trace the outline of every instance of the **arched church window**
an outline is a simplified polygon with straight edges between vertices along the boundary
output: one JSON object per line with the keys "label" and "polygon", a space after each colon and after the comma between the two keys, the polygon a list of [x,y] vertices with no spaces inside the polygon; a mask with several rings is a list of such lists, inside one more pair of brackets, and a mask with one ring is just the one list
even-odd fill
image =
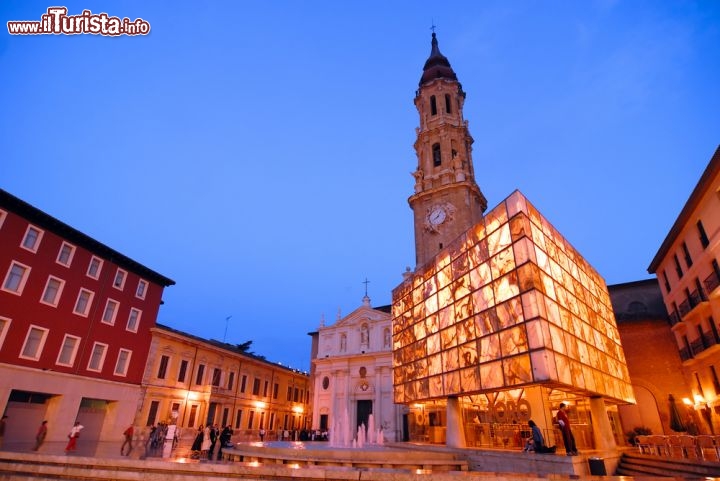
{"label": "arched church window", "polygon": [[643,313],[647,312],[647,308],[645,304],[641,302],[637,301],[634,301],[629,304],[628,308],[628,312],[631,313],[636,314]]}
{"label": "arched church window", "polygon": [[437,114],[437,107],[436,98],[434,95],[430,97],[431,116],[432,114],[433,116]]}
{"label": "arched church window", "polygon": [[432,150],[433,164],[435,167],[440,166],[442,161],[441,156],[440,143],[436,143],[432,145]]}
{"label": "arched church window", "polygon": [[340,337],[340,352],[345,352],[347,348],[347,338],[346,334],[342,333]]}
{"label": "arched church window", "polygon": [[329,378],[326,376],[325,376],[322,381],[322,386],[323,390],[327,390],[329,386]]}
{"label": "arched church window", "polygon": [[445,94],[445,99],[446,113],[450,114],[451,112],[452,114],[451,103],[451,98],[449,94]]}

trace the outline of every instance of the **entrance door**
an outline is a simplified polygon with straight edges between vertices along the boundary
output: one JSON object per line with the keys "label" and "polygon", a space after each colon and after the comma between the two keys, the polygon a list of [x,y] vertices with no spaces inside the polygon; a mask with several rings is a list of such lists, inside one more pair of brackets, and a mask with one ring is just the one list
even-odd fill
{"label": "entrance door", "polygon": [[328,415],[326,414],[321,414],[320,417],[320,430],[324,431],[328,429]]}
{"label": "entrance door", "polygon": [[369,416],[372,412],[372,400],[357,400],[357,419],[356,428],[363,424],[364,424],[366,429],[368,426]]}

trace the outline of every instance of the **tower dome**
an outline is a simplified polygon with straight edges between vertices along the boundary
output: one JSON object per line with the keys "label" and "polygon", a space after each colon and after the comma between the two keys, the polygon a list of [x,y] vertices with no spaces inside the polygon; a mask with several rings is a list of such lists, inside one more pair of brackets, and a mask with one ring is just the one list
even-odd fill
{"label": "tower dome", "polygon": [[439,50],[436,34],[432,32],[431,53],[424,66],[423,70],[423,74],[419,83],[420,86],[435,79],[442,78],[457,81],[457,77],[448,60]]}

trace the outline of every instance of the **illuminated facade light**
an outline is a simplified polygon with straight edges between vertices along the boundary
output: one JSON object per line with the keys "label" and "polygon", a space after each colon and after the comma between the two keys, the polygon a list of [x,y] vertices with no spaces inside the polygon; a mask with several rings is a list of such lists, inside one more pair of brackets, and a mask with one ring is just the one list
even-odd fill
{"label": "illuminated facade light", "polygon": [[392,303],[394,391],[395,402],[406,404],[481,393],[504,391],[534,385],[541,385],[587,396],[599,396],[618,403],[634,403],[634,396],[608,292],[603,279],[520,192],[516,191],[471,228],[416,271],[394,290]]}

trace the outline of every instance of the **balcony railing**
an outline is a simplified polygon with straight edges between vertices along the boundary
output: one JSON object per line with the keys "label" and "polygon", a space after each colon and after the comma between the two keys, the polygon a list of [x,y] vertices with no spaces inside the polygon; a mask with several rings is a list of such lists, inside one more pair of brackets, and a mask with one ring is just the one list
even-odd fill
{"label": "balcony railing", "polygon": [[709,349],[716,345],[720,344],[720,340],[712,333],[703,332],[699,338],[690,343],[690,346],[679,350],[680,357],[682,361],[694,358],[704,351]]}
{"label": "balcony railing", "polygon": [[689,348],[686,347],[679,350],[679,354],[682,362],[692,358],[693,356]]}
{"label": "balcony railing", "polygon": [[684,301],[678,306],[678,311],[681,317],[681,318],[686,316],[692,309],[695,306],[691,306],[690,300],[688,299]]}
{"label": "balcony railing", "polygon": [[720,284],[720,273],[716,272],[712,272],[704,281],[704,286],[707,293],[712,293]]}
{"label": "balcony railing", "polygon": [[706,300],[707,300],[706,296],[702,289],[698,289],[693,291],[690,293],[690,302],[692,307],[694,307],[698,305],[702,302]]}
{"label": "balcony railing", "polygon": [[696,289],[690,293],[689,297],[678,306],[678,309],[680,317],[683,318],[690,312],[698,305],[708,299],[702,289]]}

